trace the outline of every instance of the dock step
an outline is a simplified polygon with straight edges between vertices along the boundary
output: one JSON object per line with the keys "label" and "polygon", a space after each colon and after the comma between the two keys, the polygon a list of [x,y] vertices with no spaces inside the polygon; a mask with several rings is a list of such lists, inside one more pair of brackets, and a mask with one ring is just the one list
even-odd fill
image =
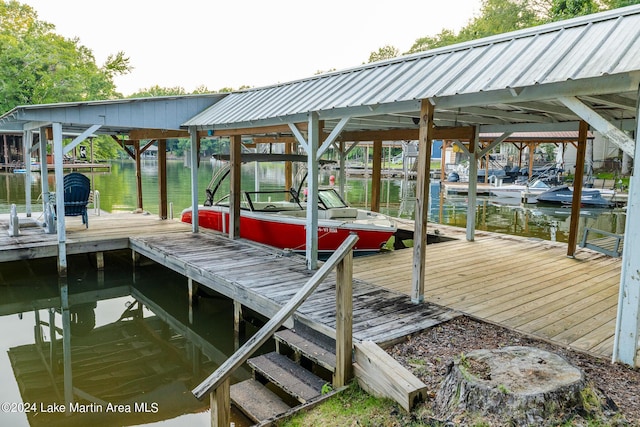
{"label": "dock step", "polygon": [[325,381],[299,365],[287,357],[277,353],[273,352],[250,359],[247,362],[253,370],[257,379],[261,376],[278,387],[301,403],[305,403],[321,395],[323,386],[327,383]]}
{"label": "dock step", "polygon": [[288,411],[291,408],[278,396],[259,382],[253,379],[249,379],[230,386],[230,396],[232,403],[254,422],[258,423],[270,418],[275,417]]}
{"label": "dock step", "polygon": [[274,335],[278,348],[283,344],[287,345],[296,353],[296,357],[303,356],[319,366],[333,373],[335,372],[336,362],[336,356],[334,350],[327,348],[328,346],[314,339],[310,336],[304,335],[291,329],[287,329],[276,332]]}

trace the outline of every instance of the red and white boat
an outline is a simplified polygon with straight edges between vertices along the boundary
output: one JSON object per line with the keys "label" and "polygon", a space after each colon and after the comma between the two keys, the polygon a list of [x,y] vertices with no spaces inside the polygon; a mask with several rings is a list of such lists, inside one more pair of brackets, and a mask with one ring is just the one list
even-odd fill
{"label": "red and white boat", "polygon": [[[298,191],[292,189],[271,191],[244,191],[241,196],[240,237],[286,250],[304,253],[306,248],[306,202],[300,199]],[[320,188],[318,194],[318,255],[328,255],[337,249],[349,234],[355,233],[360,237],[353,251],[359,254],[379,252],[381,248],[397,230],[395,223],[386,216],[375,212],[349,207],[333,188]],[[224,232],[229,231],[229,195],[215,201],[215,192],[221,186],[217,184],[207,189],[207,200],[204,205],[198,207],[198,222],[202,227]],[[182,213],[181,220],[188,223],[192,222],[192,208],[187,208]],[[221,182],[228,173],[221,177],[213,181]]]}

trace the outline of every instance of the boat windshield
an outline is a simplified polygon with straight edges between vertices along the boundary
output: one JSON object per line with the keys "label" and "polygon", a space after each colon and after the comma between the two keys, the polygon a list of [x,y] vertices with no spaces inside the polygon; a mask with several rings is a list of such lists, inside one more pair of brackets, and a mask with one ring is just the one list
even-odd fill
{"label": "boat windshield", "polygon": [[265,211],[269,212],[290,211],[303,210],[303,208],[291,191],[281,190],[275,190],[272,191],[245,192],[245,197],[252,211]]}
{"label": "boat windshield", "polygon": [[325,209],[340,208],[344,208],[349,207],[342,199],[338,193],[333,189],[320,189],[318,193],[319,203],[319,207]]}

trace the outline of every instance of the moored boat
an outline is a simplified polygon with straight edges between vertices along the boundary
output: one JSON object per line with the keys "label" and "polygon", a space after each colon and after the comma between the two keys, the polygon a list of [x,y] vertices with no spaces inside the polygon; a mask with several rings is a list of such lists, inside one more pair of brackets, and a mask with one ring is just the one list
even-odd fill
{"label": "moored boat", "polygon": [[[257,191],[245,191],[241,193],[240,210],[240,237],[286,250],[302,253],[306,251],[306,226],[307,204],[300,189]],[[318,192],[318,255],[325,256],[335,251],[348,235],[355,233],[360,237],[353,251],[358,254],[379,252],[381,248],[397,230],[395,223],[386,216],[382,214],[348,206],[334,188],[320,188]],[[207,190],[207,199],[203,206],[198,206],[198,222],[200,226],[222,232],[229,231],[229,194],[216,200],[216,193],[220,186],[220,182],[228,176],[228,166],[226,171],[219,173]],[[192,223],[192,207],[182,211],[181,221]],[[243,154],[243,161],[247,161],[251,156]]]}
{"label": "moored boat", "polygon": [[[558,186],[542,193],[537,196],[537,204],[542,205],[571,205],[573,201],[573,188],[565,185],[566,186]],[[583,188],[581,198],[580,205],[586,207],[613,207],[613,203],[609,200],[604,198],[599,190],[591,188]]]}

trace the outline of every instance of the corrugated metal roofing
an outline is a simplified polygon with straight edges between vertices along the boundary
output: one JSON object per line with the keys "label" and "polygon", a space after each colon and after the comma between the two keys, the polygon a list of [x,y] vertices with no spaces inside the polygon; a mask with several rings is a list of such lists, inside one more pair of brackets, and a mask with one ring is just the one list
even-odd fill
{"label": "corrugated metal roofing", "polygon": [[464,94],[475,94],[515,88],[519,88],[640,71],[640,6],[633,6],[546,25],[434,50],[297,81],[230,94],[215,105],[184,123],[184,126],[218,128],[235,124],[252,124],[269,119],[280,118],[288,120],[312,111],[321,112],[356,107],[379,106],[431,98],[441,98]]}

